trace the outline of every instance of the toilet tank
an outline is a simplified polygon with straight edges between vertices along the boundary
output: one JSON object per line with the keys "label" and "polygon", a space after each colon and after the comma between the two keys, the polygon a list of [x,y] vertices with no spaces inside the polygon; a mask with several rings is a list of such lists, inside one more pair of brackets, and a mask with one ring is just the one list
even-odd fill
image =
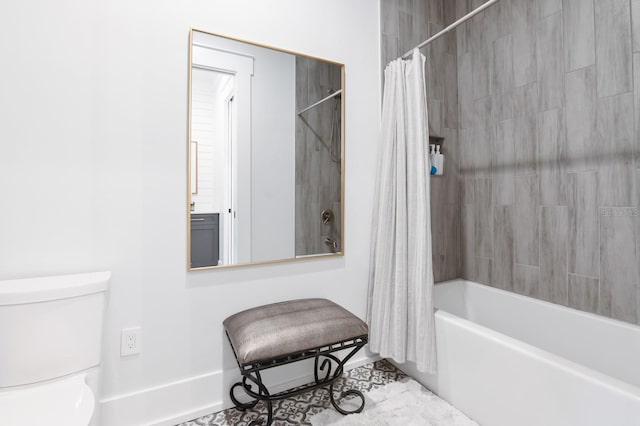
{"label": "toilet tank", "polygon": [[94,367],[100,364],[103,320],[106,293],[110,277],[110,272],[92,273],[0,281],[0,388],[30,384],[53,379]]}

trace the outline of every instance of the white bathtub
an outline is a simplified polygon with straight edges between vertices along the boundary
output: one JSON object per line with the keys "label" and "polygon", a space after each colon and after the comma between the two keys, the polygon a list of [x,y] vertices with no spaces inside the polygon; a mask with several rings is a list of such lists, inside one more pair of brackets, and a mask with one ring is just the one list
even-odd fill
{"label": "white bathtub", "polygon": [[470,282],[457,280],[436,285],[435,292],[438,373],[434,375],[419,374],[413,363],[400,364],[399,367],[482,425],[491,426],[640,426],[640,327],[567,308]]}

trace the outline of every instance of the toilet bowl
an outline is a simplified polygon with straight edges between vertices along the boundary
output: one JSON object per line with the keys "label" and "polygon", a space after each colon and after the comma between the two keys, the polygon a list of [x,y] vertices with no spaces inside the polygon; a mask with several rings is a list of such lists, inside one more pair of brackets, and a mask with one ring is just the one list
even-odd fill
{"label": "toilet bowl", "polygon": [[94,394],[85,381],[86,374],[80,374],[45,384],[0,392],[0,425],[15,426],[45,425],[50,426],[85,426],[89,424],[93,414],[95,402]]}

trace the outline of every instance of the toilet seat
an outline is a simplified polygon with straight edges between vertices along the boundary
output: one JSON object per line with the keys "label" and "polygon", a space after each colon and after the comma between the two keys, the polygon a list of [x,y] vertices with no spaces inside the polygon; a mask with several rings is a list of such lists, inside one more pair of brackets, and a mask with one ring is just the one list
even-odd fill
{"label": "toilet seat", "polygon": [[0,425],[7,426],[26,426],[37,425],[60,426],[88,426],[94,411],[95,399],[93,393],[85,381],[86,374],[81,374],[43,384],[13,390],[9,390],[0,392]]}

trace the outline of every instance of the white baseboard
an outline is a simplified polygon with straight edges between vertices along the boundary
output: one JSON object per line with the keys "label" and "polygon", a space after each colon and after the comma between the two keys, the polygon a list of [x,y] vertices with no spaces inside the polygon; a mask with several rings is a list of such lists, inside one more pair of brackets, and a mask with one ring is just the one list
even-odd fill
{"label": "white baseboard", "polygon": [[[231,385],[240,379],[238,368],[231,370],[220,370],[142,390],[107,398],[100,400],[101,426],[170,426],[228,408],[233,406],[228,395]],[[288,365],[288,377],[284,377],[282,372],[276,374],[269,371],[263,374],[265,382],[270,383],[271,392],[278,392],[313,381],[312,370],[302,362]],[[380,357],[364,355],[346,363],[345,371],[380,359]]]}

